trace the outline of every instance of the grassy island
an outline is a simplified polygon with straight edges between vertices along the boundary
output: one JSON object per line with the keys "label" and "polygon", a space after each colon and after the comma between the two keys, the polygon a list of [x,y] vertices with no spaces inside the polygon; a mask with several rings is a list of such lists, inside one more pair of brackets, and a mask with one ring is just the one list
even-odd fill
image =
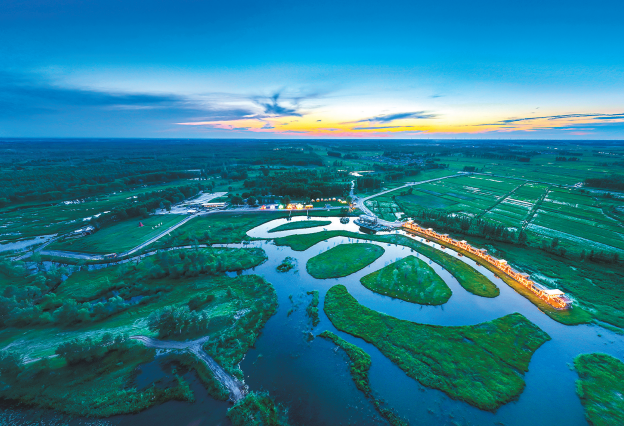
{"label": "grassy island", "polygon": [[451,296],[452,292],[441,277],[436,274],[434,270],[423,261],[413,256],[408,256],[362,278],[361,283],[367,288],[377,293],[414,303],[429,305],[440,305],[446,303]]}
{"label": "grassy island", "polygon": [[331,288],[326,295],[324,310],[334,326],[340,330],[361,338],[374,345],[411,377],[419,381],[423,385],[441,390],[452,398],[464,401],[483,410],[494,410],[518,397],[524,388],[523,373],[527,371],[533,352],[551,338],[520,314],[513,314],[488,322],[472,326],[448,327],[425,325],[398,319],[369,309],[359,304],[341,284]]}
{"label": "grassy island", "polygon": [[581,354],[575,358],[574,364],[579,376],[576,388],[578,394],[585,409],[586,417],[590,424],[596,426],[614,426],[624,424],[624,367],[623,362],[607,354],[596,353],[592,354]]}
{"label": "grassy island", "polygon": [[308,220],[302,221],[290,222],[276,227],[268,231],[270,233],[292,230],[311,228],[316,227],[329,225],[333,222],[330,221],[318,220]]}
{"label": "grassy island", "polygon": [[303,251],[324,240],[340,236],[365,240],[384,242],[401,245],[411,248],[423,254],[449,271],[467,291],[479,296],[493,298],[500,294],[498,287],[483,275],[470,266],[448,254],[432,248],[411,238],[401,235],[367,235],[346,231],[325,231],[319,233],[300,235],[293,235],[275,239],[275,244],[288,246],[297,251]]}
{"label": "grassy island", "polygon": [[308,260],[306,267],[307,271],[315,278],[320,279],[335,278],[347,276],[358,271],[376,260],[384,253],[384,249],[379,246],[371,244],[341,244]]}
{"label": "grassy island", "polygon": [[374,397],[370,386],[368,373],[371,366],[371,360],[370,355],[360,348],[346,341],[331,331],[325,331],[318,336],[331,341],[343,350],[349,358],[350,373],[357,388],[362,391],[373,404],[380,414],[393,426],[406,426],[409,424],[402,419],[391,409],[385,406],[383,402]]}

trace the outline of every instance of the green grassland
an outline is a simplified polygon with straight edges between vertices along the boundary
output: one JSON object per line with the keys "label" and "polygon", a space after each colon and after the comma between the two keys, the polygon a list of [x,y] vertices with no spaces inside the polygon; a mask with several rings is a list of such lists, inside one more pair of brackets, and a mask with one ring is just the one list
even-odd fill
{"label": "green grassland", "polygon": [[358,271],[378,259],[385,251],[382,247],[371,244],[341,244],[308,260],[306,267],[308,273],[315,278],[322,279],[343,277]]}
{"label": "green grassland", "polygon": [[407,374],[425,386],[441,390],[454,399],[458,399],[484,410],[494,410],[518,397],[524,389],[523,373],[527,371],[533,353],[544,343],[551,339],[548,335],[521,315],[516,313],[488,322],[472,326],[448,327],[425,325],[397,319],[374,311],[359,304],[341,284],[331,288],[326,295],[324,310],[333,325],[340,330],[361,338],[374,345],[386,356]]}
{"label": "green grassland", "polygon": [[275,227],[267,232],[271,233],[290,230],[302,229],[329,225],[333,222],[330,221],[312,220],[305,221],[301,221],[291,222]]}
{"label": "green grassland", "polygon": [[287,217],[289,213],[285,212],[265,213],[267,212],[249,213],[229,213],[225,212],[196,217],[183,225],[174,232],[174,241],[180,244],[185,243],[191,243],[195,241],[208,244],[239,243],[244,240],[252,239],[246,235],[247,231],[257,226],[275,219]]}
{"label": "green grassland", "polygon": [[[150,186],[143,186],[132,190],[88,198],[82,202],[67,204],[55,202],[51,203],[32,202],[19,205],[14,205],[0,209],[0,242],[8,242],[32,238],[42,235],[63,234],[79,228],[86,223],[83,219],[112,210],[122,203],[127,202],[130,198],[146,192],[157,191],[188,184],[194,182],[190,180],[180,180],[172,182]],[[7,229],[20,231],[16,234],[4,233]]]}
{"label": "green grassland", "polygon": [[[63,241],[58,241],[47,247],[51,250],[70,251],[75,252],[93,254],[121,253],[131,249],[158,235],[168,228],[183,220],[185,216],[177,215],[157,215],[142,219],[133,219],[113,224],[98,231],[91,235],[74,239],[67,239]],[[145,225],[140,228],[139,223]]]}
{"label": "green grassland", "polygon": [[624,362],[607,354],[594,353],[592,354],[581,354],[575,358],[574,365],[579,377],[576,388],[578,394],[584,407],[587,420],[592,426],[614,426],[624,424],[624,377]]}
{"label": "green grassland", "polygon": [[165,388],[153,384],[145,389],[138,389],[132,385],[132,376],[138,365],[154,360],[155,350],[142,347],[140,344],[134,344],[129,351],[124,352],[116,351],[93,363],[82,363],[70,366],[60,359],[40,361],[30,364],[16,377],[4,376],[1,380],[4,385],[0,391],[0,397],[30,406],[52,409],[75,416],[106,417],[113,415],[135,413],[160,403],[170,400],[193,401],[194,397],[189,385],[180,377],[176,377],[173,384]]}
{"label": "green grassland", "polygon": [[289,246],[294,250],[301,251],[305,250],[321,241],[338,236],[391,243],[406,246],[425,255],[451,273],[466,290],[476,295],[484,297],[495,297],[500,294],[500,290],[487,278],[470,266],[448,254],[432,248],[411,238],[400,235],[365,235],[347,231],[325,231],[318,233],[288,236],[275,239],[275,244],[279,246]]}
{"label": "green grassland", "polygon": [[[205,349],[217,362],[234,375],[243,377],[238,365],[277,306],[277,297],[272,285],[256,275],[243,275],[231,279],[222,272],[260,263],[267,258],[261,249],[214,249],[167,252],[150,257],[137,264],[126,264],[94,271],[82,271],[73,275],[38,303],[43,312],[39,320],[30,325],[22,324],[18,327],[5,327],[0,332],[0,346],[15,351],[20,358],[50,357],[58,346],[73,339],[99,338],[105,334],[138,334],[154,336],[155,332],[147,319],[153,312],[168,309],[182,310],[192,306],[194,314],[205,319],[203,328],[191,334],[172,334],[167,339],[186,339],[201,335],[220,336],[206,343]],[[192,400],[192,394],[185,383],[179,380],[164,389],[138,390],[128,386],[137,365],[153,360],[153,352],[136,345],[127,353],[114,353],[106,356],[101,365],[89,363],[69,368],[57,357],[42,372],[37,372],[36,382],[45,384],[44,388],[29,386],[13,386],[4,390],[4,397],[77,415],[104,416],[138,411],[168,399]],[[100,317],[92,317],[96,305],[109,298],[116,309]],[[70,322],[59,322],[59,312],[75,309],[75,314],[67,316]],[[208,370],[199,372],[205,383],[215,383],[212,374]],[[35,374],[29,365],[22,374]],[[190,363],[191,367],[199,369],[201,365]]]}
{"label": "green grassland", "polygon": [[[130,265],[118,265],[90,271],[82,270],[72,274],[54,291],[59,299],[72,298],[80,302],[92,301],[105,297],[110,297],[113,293],[132,286],[134,282],[138,281],[140,276],[147,273],[155,267],[155,257],[151,256],[141,261],[135,271],[130,272]],[[214,262],[221,265],[221,271],[234,271],[252,268],[266,261],[267,257],[263,249],[255,248],[237,249],[212,247],[197,250],[208,257],[214,257]]]}
{"label": "green grassland", "polygon": [[367,288],[377,293],[400,299],[408,302],[429,305],[440,305],[446,303],[453,293],[443,280],[436,274],[434,270],[421,260],[413,256],[409,256],[361,278],[361,283]]}

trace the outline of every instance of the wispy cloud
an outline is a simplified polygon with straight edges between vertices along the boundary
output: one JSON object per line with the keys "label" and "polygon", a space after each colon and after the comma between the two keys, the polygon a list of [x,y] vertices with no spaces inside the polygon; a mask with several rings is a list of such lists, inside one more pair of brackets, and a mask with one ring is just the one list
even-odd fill
{"label": "wispy cloud", "polygon": [[479,126],[490,126],[507,125],[511,124],[541,120],[546,120],[550,121],[559,120],[582,119],[603,120],[617,120],[624,119],[624,113],[607,114],[599,113],[578,113],[576,114],[566,114],[535,117],[531,117],[513,118],[502,120],[492,123],[479,124]]}
{"label": "wispy cloud", "polygon": [[415,126],[372,126],[368,127],[355,127],[351,130],[379,130],[386,129],[405,128],[412,128]]}
{"label": "wispy cloud", "polygon": [[355,121],[349,123],[377,123],[382,124],[389,123],[396,120],[411,119],[428,119],[437,118],[439,115],[425,111],[418,111],[416,112],[409,112],[380,115],[360,120]]}

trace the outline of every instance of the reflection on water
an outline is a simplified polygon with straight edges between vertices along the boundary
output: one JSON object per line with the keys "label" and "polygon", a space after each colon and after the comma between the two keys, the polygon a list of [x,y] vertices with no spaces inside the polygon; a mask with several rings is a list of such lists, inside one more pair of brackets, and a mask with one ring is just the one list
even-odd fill
{"label": "reflection on water", "polygon": [[[458,258],[474,267],[494,282],[501,290],[500,296],[493,299],[481,298],[465,291],[450,274],[427,257],[428,250],[436,250],[438,246],[432,243],[420,254],[408,248],[377,242],[386,252],[372,264],[346,278],[319,280],[313,278],[304,270],[308,259],[341,243],[364,241],[338,237],[320,243],[303,252],[296,252],[287,247],[278,247],[270,242],[254,242],[248,246],[262,247],[269,257],[269,261],[244,274],[260,274],[273,284],[278,294],[279,306],[277,313],[268,321],[254,348],[250,350],[241,365],[247,383],[252,390],[267,390],[281,403],[289,407],[290,416],[297,424],[314,425],[368,425],[387,424],[352,382],[345,355],[324,339],[307,340],[307,336],[312,327],[304,311],[310,298],[304,293],[315,289],[320,291],[322,308],[326,290],[338,283],[346,285],[352,295],[362,304],[370,308],[396,317],[421,323],[441,325],[468,325],[490,320],[519,311],[553,338],[535,352],[525,379],[527,387],[517,401],[507,404],[494,413],[481,411],[463,402],[452,400],[440,391],[426,388],[407,376],[372,345],[336,330],[320,309],[321,322],[313,331],[315,335],[324,330],[330,330],[367,351],[372,357],[370,376],[373,391],[413,425],[549,425],[553,424],[586,425],[583,410],[575,391],[576,374],[570,367],[577,353],[606,352],[621,359],[624,355],[624,337],[593,325],[567,326],[555,322],[486,269],[463,257]],[[361,277],[410,254],[416,255],[432,267],[454,292],[448,302],[440,306],[421,306],[373,293],[359,283]],[[74,419],[70,424],[153,425],[229,425],[225,414],[229,404],[211,399],[193,373],[185,373],[196,395],[196,403],[169,402],[132,416],[120,416],[94,423],[83,419]],[[358,232],[354,223],[340,224],[338,218],[333,218],[329,226],[267,234],[268,230],[287,222],[280,218],[249,231],[251,237],[268,238],[338,229]],[[32,423],[33,411],[4,408],[0,416],[1,424],[44,424],[55,425],[64,423]],[[298,260],[298,269],[279,274],[275,269],[287,255]],[[158,367],[145,366],[142,373],[152,371],[153,378],[159,377]],[[24,415],[23,420],[17,421],[18,415]],[[300,216],[292,220],[307,220]]]}

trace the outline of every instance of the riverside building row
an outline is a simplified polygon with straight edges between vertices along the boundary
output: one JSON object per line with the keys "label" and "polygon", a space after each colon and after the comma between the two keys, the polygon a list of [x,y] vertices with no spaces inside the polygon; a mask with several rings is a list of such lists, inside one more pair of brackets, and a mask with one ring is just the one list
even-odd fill
{"label": "riverside building row", "polygon": [[459,241],[451,238],[446,234],[438,234],[430,228],[426,229],[421,227],[413,222],[410,221],[403,224],[403,228],[410,231],[430,237],[473,254],[492,265],[528,289],[545,302],[557,309],[569,309],[573,303],[561,290],[555,289],[549,289],[529,279],[529,275],[515,271],[504,259],[497,259],[487,253],[487,250],[474,248],[464,240]]}

